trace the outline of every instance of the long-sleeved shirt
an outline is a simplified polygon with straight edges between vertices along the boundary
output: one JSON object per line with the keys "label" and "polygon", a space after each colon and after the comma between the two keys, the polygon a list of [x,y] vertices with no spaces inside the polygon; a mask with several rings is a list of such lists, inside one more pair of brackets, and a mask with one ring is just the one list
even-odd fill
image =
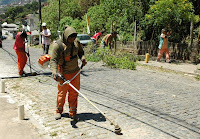
{"label": "long-sleeved shirt", "polygon": [[23,32],[18,32],[16,36],[15,41],[13,48],[15,51],[25,51],[25,40],[20,36],[22,33]]}
{"label": "long-sleeved shirt", "polygon": [[[84,56],[84,52],[82,47],[79,41],[76,39],[74,43],[75,45],[73,47],[73,52],[72,49],[72,44],[66,43],[68,44],[62,43],[63,50],[59,45],[60,44],[55,43],[51,46],[53,47],[52,56],[50,62],[51,69],[53,74],[54,74],[58,71],[57,70],[58,65],[61,65],[63,69],[63,74],[70,74],[75,72],[79,70],[78,63],[78,56],[80,59]],[[75,58],[71,59],[69,59],[73,56]]]}

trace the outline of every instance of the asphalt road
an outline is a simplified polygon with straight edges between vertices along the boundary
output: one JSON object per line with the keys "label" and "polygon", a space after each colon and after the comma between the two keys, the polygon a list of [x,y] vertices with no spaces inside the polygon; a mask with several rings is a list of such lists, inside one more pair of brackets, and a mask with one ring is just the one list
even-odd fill
{"label": "asphalt road", "polygon": [[[121,126],[123,135],[118,136],[113,133],[114,127],[95,109],[80,96],[79,98],[78,111],[78,116],[81,120],[77,123],[68,118],[68,106],[65,107],[65,113],[62,119],[57,121],[54,120],[56,97],[57,90],[56,85],[57,83],[53,80],[49,69],[41,69],[36,62],[42,53],[42,49],[38,49],[30,48],[32,70],[41,74],[36,76],[21,78],[17,78],[16,70],[17,66],[16,61],[16,55],[12,48],[14,41],[12,40],[5,40],[3,43],[3,49],[0,50],[1,62],[5,63],[5,70],[7,66],[10,70],[9,73],[0,74],[3,77],[9,77],[6,81],[7,89],[12,98],[21,103],[24,103],[26,110],[35,121],[34,125],[39,129],[42,130],[41,135],[49,135],[50,137],[65,138],[105,138],[150,139],[175,139],[179,138],[184,139],[200,139],[200,82],[188,77],[177,74],[150,70],[144,69],[138,66],[135,71],[127,70],[111,69],[107,67],[100,62],[96,63],[88,62],[87,66],[83,68],[81,76],[81,92],[84,94],[111,119]],[[29,72],[29,68],[27,65],[25,71]]]}

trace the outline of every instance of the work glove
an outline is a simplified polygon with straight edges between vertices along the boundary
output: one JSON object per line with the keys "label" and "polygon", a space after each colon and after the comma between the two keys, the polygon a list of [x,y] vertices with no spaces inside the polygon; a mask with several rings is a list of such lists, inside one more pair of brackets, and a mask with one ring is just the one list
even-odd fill
{"label": "work glove", "polygon": [[86,57],[82,57],[81,62],[82,60],[82,66],[85,66],[87,63],[86,59],[84,58]]}
{"label": "work glove", "polygon": [[29,58],[30,55],[27,51],[26,53]]}
{"label": "work glove", "polygon": [[60,75],[59,77],[57,73],[56,73],[54,74],[53,75],[53,79],[57,81],[58,82],[63,82],[63,81],[60,77]]}
{"label": "work glove", "polygon": [[40,32],[40,35],[44,36],[45,34],[42,32]]}

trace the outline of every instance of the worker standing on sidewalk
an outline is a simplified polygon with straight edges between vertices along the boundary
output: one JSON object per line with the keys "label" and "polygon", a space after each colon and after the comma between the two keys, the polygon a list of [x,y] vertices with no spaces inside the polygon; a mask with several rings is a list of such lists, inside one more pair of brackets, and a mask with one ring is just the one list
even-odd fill
{"label": "worker standing on sidewalk", "polygon": [[[58,72],[65,77],[66,80],[69,80],[75,76],[77,72],[79,72],[80,68],[78,66],[78,56],[81,60],[84,67],[87,63],[85,58],[83,49],[81,44],[76,37],[77,35],[75,29],[69,26],[67,26],[64,31],[62,39],[53,44],[53,48],[52,55],[50,62],[50,65],[54,79],[59,82],[58,86],[57,105],[56,114],[55,119],[57,120],[61,118],[61,115],[63,111],[63,107],[64,105],[67,92],[68,92],[69,113],[70,118],[75,118],[77,111],[77,105],[78,93],[74,90],[67,84],[66,84],[62,86],[60,84],[64,83],[63,82],[63,81],[60,77],[56,76],[57,71]],[[72,85],[79,90],[80,88],[80,73],[76,78],[71,81]]]}
{"label": "worker standing on sidewalk", "polygon": [[170,28],[170,32],[168,32],[164,29],[162,29],[160,37],[160,40],[158,48],[160,49],[157,57],[157,61],[159,62],[164,52],[165,52],[166,58],[166,62],[170,63],[169,49],[168,46],[168,37],[172,34],[172,30]]}
{"label": "worker standing on sidewalk", "polygon": [[27,35],[26,31],[21,31],[23,32],[18,32],[16,36],[15,41],[13,48],[15,51],[18,57],[18,65],[19,75],[20,77],[25,76],[25,72],[23,70],[25,66],[27,61],[27,57],[26,54],[28,55],[30,54],[26,53],[25,48],[25,39],[27,39]]}

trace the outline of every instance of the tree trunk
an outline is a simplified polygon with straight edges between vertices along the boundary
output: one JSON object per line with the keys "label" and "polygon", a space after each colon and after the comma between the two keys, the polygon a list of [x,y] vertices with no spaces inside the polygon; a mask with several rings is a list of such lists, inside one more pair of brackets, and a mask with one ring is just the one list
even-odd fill
{"label": "tree trunk", "polygon": [[[39,0],[39,4],[38,2],[39,6],[38,4],[39,8],[39,22],[40,26],[39,29],[41,33],[42,31],[42,26],[41,28],[42,23],[41,10],[41,0]],[[40,45],[42,42],[42,36],[40,34],[39,41]]]}
{"label": "tree trunk", "polygon": [[136,21],[135,19],[134,32],[134,45],[137,40],[137,32]]}
{"label": "tree trunk", "polygon": [[194,23],[195,22],[191,21],[190,32],[190,42],[189,47],[191,48],[193,44],[193,33],[194,27]]}

